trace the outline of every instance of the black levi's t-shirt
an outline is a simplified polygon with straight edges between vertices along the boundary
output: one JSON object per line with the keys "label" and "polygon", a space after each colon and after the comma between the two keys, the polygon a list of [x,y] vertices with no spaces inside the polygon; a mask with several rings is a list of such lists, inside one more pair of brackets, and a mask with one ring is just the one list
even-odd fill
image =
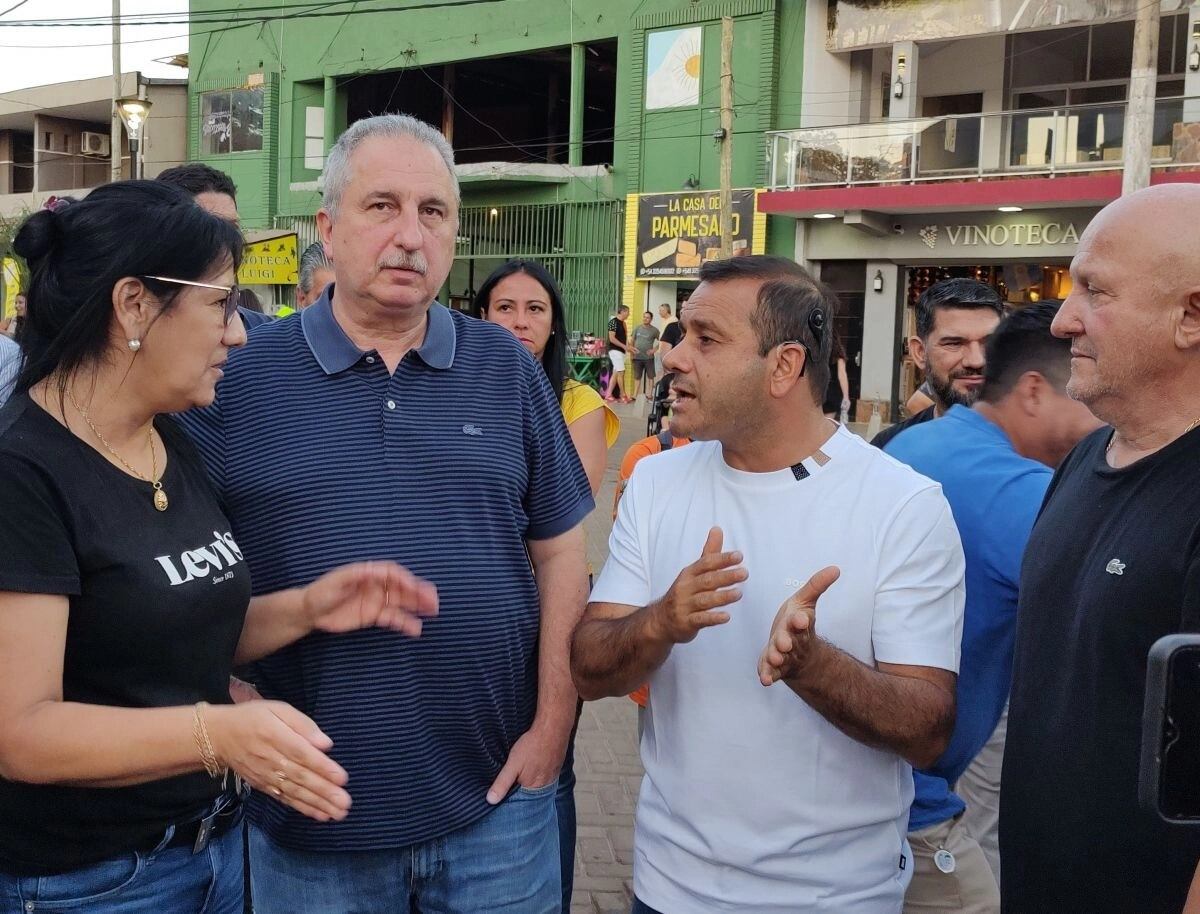
{"label": "black levi's t-shirt", "polygon": [[1083,440],[1056,474],[1026,550],[1021,573],[1016,653],[1000,799],[1000,842],[1003,909],[1012,914],[1179,914],[1200,856],[1200,829],[1167,825],[1138,803],[1138,775],[1148,651],[1161,636],[1200,628],[1200,428],[1126,468],[1112,469],[1104,460],[1111,429],[1103,429]]}
{"label": "black levi's t-shirt", "polygon": [[[627,340],[627,331],[625,323],[619,317],[615,317],[609,320],[608,328],[608,332],[616,335],[616,339],[622,344],[626,344]],[[621,351],[609,339],[607,346],[608,351]]]}
{"label": "black levi's t-shirt", "polygon": [[[63,673],[63,699],[68,702],[138,708],[229,702],[228,682],[250,595],[249,573],[197,453],[181,429],[168,417],[155,421],[169,457],[162,481],[171,504],[165,513],[153,508],[151,485],[127,475],[61,425],[26,395],[19,395],[0,410],[0,591],[64,595],[70,600]],[[220,783],[200,772],[134,786],[110,789],[31,785],[0,780],[0,871],[29,876],[64,872],[134,849],[152,847],[170,823],[195,819],[220,791]]]}

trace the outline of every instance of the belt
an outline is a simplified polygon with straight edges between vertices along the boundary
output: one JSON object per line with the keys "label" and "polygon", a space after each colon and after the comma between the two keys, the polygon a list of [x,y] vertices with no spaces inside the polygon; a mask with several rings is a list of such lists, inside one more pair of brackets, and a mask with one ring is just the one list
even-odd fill
{"label": "belt", "polygon": [[244,806],[240,797],[235,794],[226,794],[217,800],[206,815],[201,818],[175,825],[174,832],[163,848],[190,847],[193,853],[198,853],[206,848],[210,842],[241,823],[244,812]]}

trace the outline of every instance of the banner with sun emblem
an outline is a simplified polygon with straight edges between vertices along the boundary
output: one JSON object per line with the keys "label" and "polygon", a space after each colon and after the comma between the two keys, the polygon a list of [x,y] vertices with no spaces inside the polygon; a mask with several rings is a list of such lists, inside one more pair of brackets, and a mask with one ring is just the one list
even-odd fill
{"label": "banner with sun emblem", "polygon": [[699,105],[700,94],[702,27],[690,27],[650,33],[647,37],[646,62],[647,81],[646,88],[646,109],[651,110]]}

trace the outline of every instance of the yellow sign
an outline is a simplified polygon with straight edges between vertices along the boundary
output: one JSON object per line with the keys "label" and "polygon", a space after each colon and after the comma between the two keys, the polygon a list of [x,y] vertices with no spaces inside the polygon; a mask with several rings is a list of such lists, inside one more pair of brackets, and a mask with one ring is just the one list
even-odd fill
{"label": "yellow sign", "polygon": [[237,278],[240,285],[296,285],[298,280],[297,234],[291,233],[259,241],[247,242]]}
{"label": "yellow sign", "polygon": [[0,284],[3,294],[0,303],[0,319],[6,319],[15,313],[15,298],[19,290],[19,274],[16,261],[7,257],[0,260]]}

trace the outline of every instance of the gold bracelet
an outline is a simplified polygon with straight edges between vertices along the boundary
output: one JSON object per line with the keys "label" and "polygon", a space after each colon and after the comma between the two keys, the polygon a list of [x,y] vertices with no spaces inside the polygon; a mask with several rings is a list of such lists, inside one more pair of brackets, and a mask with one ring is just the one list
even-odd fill
{"label": "gold bracelet", "polygon": [[194,724],[193,733],[197,748],[206,772],[212,779],[222,777],[225,772],[218,760],[209,736],[202,712],[208,706],[208,702],[199,702],[194,707]]}

